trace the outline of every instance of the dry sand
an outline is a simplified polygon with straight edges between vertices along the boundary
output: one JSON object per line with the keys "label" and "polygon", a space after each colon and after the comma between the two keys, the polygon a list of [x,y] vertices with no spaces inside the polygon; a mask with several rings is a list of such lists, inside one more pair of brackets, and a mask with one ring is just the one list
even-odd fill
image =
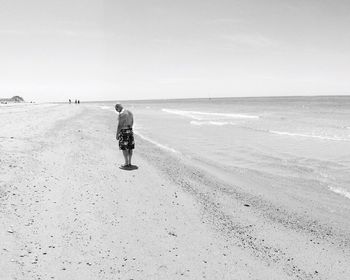
{"label": "dry sand", "polygon": [[220,170],[207,172],[204,166],[200,167],[187,159],[163,151],[136,136],[136,148],[133,162],[138,166],[138,170],[126,171],[117,168],[124,161],[115,141],[116,115],[92,105],[32,105],[0,108],[0,279],[233,279],[350,279],[349,228],[333,222],[326,225],[301,215],[291,215],[288,209],[278,208],[262,198],[245,191],[238,181],[229,183],[220,180]]}

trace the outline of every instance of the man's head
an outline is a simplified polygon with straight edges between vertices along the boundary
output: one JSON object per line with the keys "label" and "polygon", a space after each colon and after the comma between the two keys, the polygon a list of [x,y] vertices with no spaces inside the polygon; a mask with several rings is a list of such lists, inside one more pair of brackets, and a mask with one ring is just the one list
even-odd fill
{"label": "man's head", "polygon": [[123,107],[120,103],[117,103],[115,106],[115,110],[119,113],[122,111]]}

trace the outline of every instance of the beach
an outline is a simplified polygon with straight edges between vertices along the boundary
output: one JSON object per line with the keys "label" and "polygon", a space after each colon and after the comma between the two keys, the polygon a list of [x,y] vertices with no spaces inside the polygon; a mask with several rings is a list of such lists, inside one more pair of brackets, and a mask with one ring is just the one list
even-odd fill
{"label": "beach", "polygon": [[[219,102],[206,111],[204,105],[188,102],[181,109],[177,103],[130,102],[125,105],[135,113],[135,135],[136,147],[132,163],[139,168],[129,171],[118,169],[123,160],[115,136],[118,115],[113,111],[113,103],[61,104],[28,104],[0,107],[0,279],[239,279],[348,279],[350,275],[350,201],[348,197],[349,146],[348,117],[342,119],[343,114],[330,124],[324,120],[332,129],[329,135],[320,129],[308,134],[302,126],[297,127],[295,117],[289,124],[288,115],[278,116],[249,106],[236,108],[234,112],[228,106],[226,111],[218,110]],[[228,136],[228,127],[234,127],[233,136]],[[309,119],[300,117],[300,124]],[[310,116],[310,123],[319,128]],[[288,120],[281,125],[277,120]],[[287,124],[295,130],[286,130]]]}

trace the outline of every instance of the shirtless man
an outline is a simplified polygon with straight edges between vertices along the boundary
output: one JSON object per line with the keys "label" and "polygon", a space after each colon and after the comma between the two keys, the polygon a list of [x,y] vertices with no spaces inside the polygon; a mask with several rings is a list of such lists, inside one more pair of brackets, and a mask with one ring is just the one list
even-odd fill
{"label": "shirtless man", "polygon": [[131,160],[133,152],[133,150],[135,146],[133,132],[132,128],[133,124],[133,114],[128,110],[124,109],[122,105],[119,103],[115,105],[115,110],[119,113],[117,133],[116,136],[117,140],[119,140],[119,148],[123,151],[123,155],[125,159],[125,163],[120,167],[124,168],[128,168],[131,167]]}

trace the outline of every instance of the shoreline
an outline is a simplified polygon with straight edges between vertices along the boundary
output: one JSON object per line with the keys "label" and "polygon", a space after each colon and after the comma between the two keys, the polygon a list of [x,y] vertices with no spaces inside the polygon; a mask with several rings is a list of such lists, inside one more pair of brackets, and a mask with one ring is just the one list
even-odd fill
{"label": "shoreline", "polygon": [[[188,161],[175,154],[170,154],[137,136],[134,162],[140,169],[130,172],[119,170],[117,165],[123,161],[114,138],[116,119],[108,112],[90,104],[68,105],[36,106],[33,110],[19,111],[9,121],[1,120],[3,129],[0,138],[0,146],[4,156],[0,162],[2,178],[0,188],[1,238],[3,242],[0,254],[0,279],[32,279],[53,277],[57,279],[180,279],[344,279],[349,275],[350,244],[348,239],[327,228],[328,224],[317,223],[312,215],[299,216],[292,212],[293,202],[286,208],[267,198],[272,195],[268,190],[260,189],[261,195],[252,195],[255,185],[242,177],[233,182],[227,182],[215,168]],[[244,186],[244,182],[252,185],[250,190]],[[344,228],[344,236],[349,228]]]}

